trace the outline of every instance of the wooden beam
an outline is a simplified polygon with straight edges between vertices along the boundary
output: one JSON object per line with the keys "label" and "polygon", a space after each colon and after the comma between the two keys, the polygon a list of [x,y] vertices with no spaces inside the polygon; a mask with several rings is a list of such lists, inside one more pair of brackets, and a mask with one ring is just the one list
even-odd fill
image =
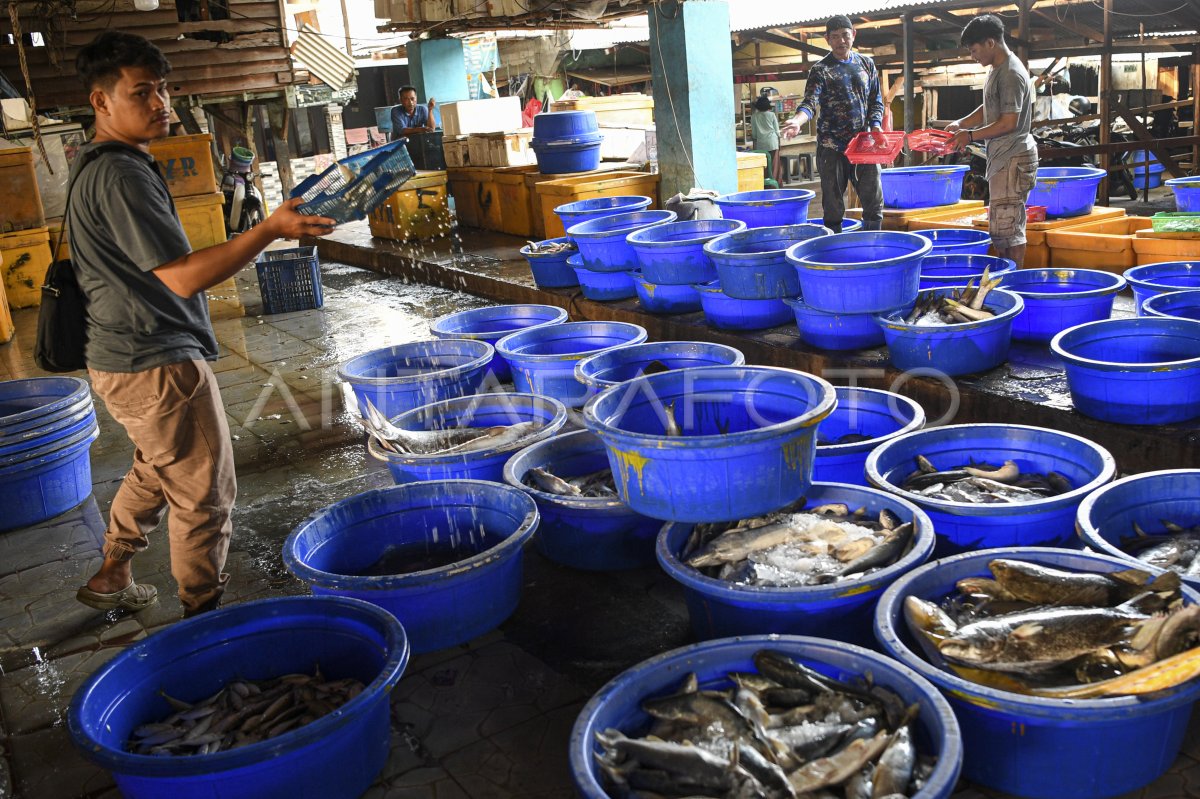
{"label": "wooden beam", "polygon": [[[1102,144],[1066,147],[1046,148],[1039,148],[1039,158],[1051,158],[1069,156],[1084,156],[1095,155],[1106,156],[1116,153],[1145,149],[1145,144],[1138,142],[1119,141]],[[1191,147],[1200,144],[1200,135],[1191,135],[1157,140],[1159,147],[1167,148]]]}
{"label": "wooden beam", "polygon": [[[1193,52],[1193,62],[1191,66],[1190,85],[1193,108],[1193,133],[1200,133],[1200,47]],[[1192,169],[1200,168],[1200,142],[1193,146]]]}
{"label": "wooden beam", "polygon": [[[911,13],[902,16],[904,38],[903,43],[904,64],[903,71],[904,111],[903,128],[906,133],[914,130],[915,122],[915,103],[913,57],[913,18]],[[909,151],[905,156],[905,163],[911,165],[913,157]]]}
{"label": "wooden beam", "polygon": [[1018,28],[1020,37],[1010,37],[1015,42],[1020,42],[1017,46],[1017,58],[1024,64],[1028,64],[1030,53],[1029,42],[1032,38],[1030,27],[1030,11],[1034,0],[1019,0]]}
{"label": "wooden beam", "polygon": [[825,57],[831,51],[820,49],[789,35],[783,35],[773,30],[771,31],[755,31],[747,33],[750,39],[770,42],[796,51],[821,57]]}
{"label": "wooden beam", "polygon": [[1145,145],[1135,148],[1140,150],[1149,149],[1163,164],[1172,177],[1182,177],[1183,173],[1175,164],[1170,155],[1162,145],[1158,143],[1154,136],[1128,107],[1114,100],[1111,105],[1116,112],[1126,123],[1134,134]]}
{"label": "wooden beam", "polygon": [[[1108,145],[1111,141],[1112,30],[1112,0],[1103,0],[1103,48],[1101,54],[1101,67],[1099,81],[1100,145]],[[1105,177],[1099,188],[1100,204],[1108,206],[1110,197],[1110,181]],[[1100,167],[1107,172],[1111,162],[1109,151],[1105,150],[1100,153]]]}
{"label": "wooden beam", "polygon": [[268,116],[271,129],[271,136],[275,150],[276,160],[283,196],[287,197],[295,186],[291,164],[290,147],[288,140],[290,117],[290,110],[284,102],[275,101],[267,104]]}
{"label": "wooden beam", "polygon": [[1034,8],[1033,13],[1062,29],[1097,43],[1106,41],[1103,33],[1082,23],[1066,19],[1061,19],[1052,11]]}

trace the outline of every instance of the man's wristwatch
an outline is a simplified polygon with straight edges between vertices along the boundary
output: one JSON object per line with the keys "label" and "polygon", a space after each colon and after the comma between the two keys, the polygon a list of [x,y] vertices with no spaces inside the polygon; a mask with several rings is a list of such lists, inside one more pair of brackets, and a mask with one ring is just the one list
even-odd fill
{"label": "man's wristwatch", "polygon": [[968,130],[969,138],[970,142],[973,144],[975,140],[973,130]]}

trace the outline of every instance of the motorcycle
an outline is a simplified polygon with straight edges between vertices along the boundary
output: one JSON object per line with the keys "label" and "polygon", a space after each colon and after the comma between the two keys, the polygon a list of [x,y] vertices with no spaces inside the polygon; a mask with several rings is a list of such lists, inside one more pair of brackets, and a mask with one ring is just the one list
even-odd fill
{"label": "motorcycle", "polygon": [[252,150],[241,146],[233,148],[225,166],[220,188],[224,196],[225,222],[227,237],[248,231],[264,219],[264,204],[255,182],[257,175],[250,170],[256,157]]}

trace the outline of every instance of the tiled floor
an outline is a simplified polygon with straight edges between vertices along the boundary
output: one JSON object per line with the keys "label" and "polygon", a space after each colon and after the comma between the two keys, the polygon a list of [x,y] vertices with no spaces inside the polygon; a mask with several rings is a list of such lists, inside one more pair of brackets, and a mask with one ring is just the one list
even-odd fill
{"label": "tiled floor", "polygon": [[[580,573],[555,565],[529,551],[526,562],[525,590],[518,611],[501,628],[466,645],[413,658],[392,698],[392,757],[367,795],[370,799],[564,797],[573,795],[566,753],[569,731],[584,701],[606,681],[634,663],[692,640],[677,587],[656,569],[609,574]],[[263,318],[253,269],[213,292],[212,310],[223,357],[214,364],[229,418],[240,478],[231,561],[230,603],[305,592],[305,588],[283,568],[279,547],[296,523],[315,510],[348,495],[392,483],[386,471],[366,457],[359,433],[349,424],[334,384],[337,363],[376,347],[428,336],[428,320],[444,313],[487,304],[478,298],[441,289],[410,285],[339,265],[324,266],[325,308]],[[97,565],[104,515],[131,457],[131,445],[100,406],[101,436],[92,449],[94,496],[80,507],[38,526],[0,535],[0,799],[114,799],[118,794],[109,775],[82,758],[68,741],[63,714],[81,680],[125,645],[179,619],[180,612],[161,531],[135,565],[138,578],[159,588],[161,602],[137,616],[101,615],[74,602],[73,592]],[[1200,735],[1193,734],[1171,773],[1137,796],[1200,796]],[[18,336],[0,349],[0,380],[37,374],[30,357],[35,312],[16,313]],[[963,784],[956,799],[997,796]]]}

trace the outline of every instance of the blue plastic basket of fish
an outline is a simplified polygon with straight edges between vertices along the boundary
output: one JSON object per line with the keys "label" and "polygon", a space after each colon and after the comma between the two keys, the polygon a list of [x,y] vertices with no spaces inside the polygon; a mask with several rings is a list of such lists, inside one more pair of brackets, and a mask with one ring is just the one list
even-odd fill
{"label": "blue plastic basket of fish", "polygon": [[289,196],[302,198],[303,202],[297,209],[301,214],[331,217],[339,224],[364,218],[394,193],[415,174],[415,167],[405,145],[408,139],[400,139],[382,146],[342,159],[319,174],[309,177],[295,188]]}

